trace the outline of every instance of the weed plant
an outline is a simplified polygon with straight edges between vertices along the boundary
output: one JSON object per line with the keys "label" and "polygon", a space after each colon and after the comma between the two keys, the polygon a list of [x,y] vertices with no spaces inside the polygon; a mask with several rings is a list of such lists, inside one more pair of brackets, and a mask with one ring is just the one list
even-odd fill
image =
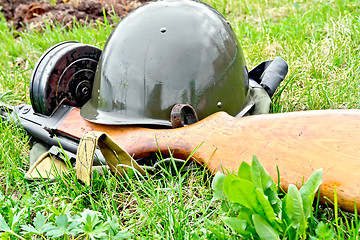
{"label": "weed plant", "polygon": [[[4,122],[0,122],[0,227],[3,239],[110,239],[134,238],[139,239],[207,239],[226,238],[240,239],[234,231],[223,223],[224,216],[221,210],[221,203],[213,198],[213,191],[211,187],[212,178],[204,168],[182,172],[166,167],[158,174],[144,178],[133,174],[120,178],[107,174],[101,176],[95,173],[90,187],[76,181],[73,171],[65,176],[60,176],[53,182],[42,181],[36,182],[26,181],[23,176],[28,169],[30,138],[23,130]],[[335,0],[331,1],[315,0],[270,0],[205,0],[229,20],[241,43],[250,70],[262,61],[279,56],[289,63],[289,73],[273,98],[273,112],[283,112],[335,108],[359,108],[360,63],[360,2],[356,0]],[[61,24],[49,23],[42,29],[19,32],[11,28],[2,16],[0,16],[0,101],[12,104],[29,103],[29,82],[32,71],[41,54],[53,45],[62,41],[73,40],[103,48],[106,41],[114,26],[106,22],[93,25],[75,23],[71,28],[64,28]],[[321,236],[325,239],[358,239],[360,226],[357,213],[353,214],[343,212],[336,207],[322,206],[315,202],[313,211],[308,219],[306,233],[302,236]],[[115,24],[120,20],[114,17]],[[217,228],[220,234],[214,234]]]}

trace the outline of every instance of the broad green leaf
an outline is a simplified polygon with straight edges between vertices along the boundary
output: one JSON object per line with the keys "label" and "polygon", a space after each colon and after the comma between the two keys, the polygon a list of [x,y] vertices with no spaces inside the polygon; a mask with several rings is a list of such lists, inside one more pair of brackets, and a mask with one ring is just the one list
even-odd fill
{"label": "broad green leaf", "polygon": [[314,199],[315,194],[322,182],[322,169],[319,169],[312,174],[307,181],[300,189],[299,191],[303,200],[304,214],[306,219],[310,217],[312,208],[312,204]]}
{"label": "broad green leaf", "polygon": [[325,224],[324,222],[320,222],[316,228],[315,232],[316,232],[318,238],[324,240],[330,240],[334,238],[335,237],[335,233],[334,231],[329,224]]}
{"label": "broad green leaf", "polygon": [[[236,212],[236,213],[242,209],[243,208],[245,207],[238,203],[231,203],[231,207],[232,211]],[[230,201],[229,202],[230,204]]]}
{"label": "broad green leaf", "polygon": [[279,214],[281,211],[281,201],[279,197],[277,192],[269,188],[264,191],[265,196],[267,196],[269,202],[273,209],[276,214]]}
{"label": "broad green leaf", "polygon": [[221,203],[221,204],[220,208],[223,213],[225,213],[229,212],[230,208],[230,205],[228,204],[231,204],[229,200],[223,200]]}
{"label": "broad green leaf", "polygon": [[43,233],[46,233],[52,230],[57,229],[57,227],[56,227],[50,223],[46,223],[44,226],[43,231]]}
{"label": "broad green leaf", "polygon": [[81,233],[85,233],[87,235],[91,237],[91,239],[96,238],[100,238],[106,236],[106,232],[110,227],[108,223],[109,222],[102,222],[99,217],[100,213],[98,212],[86,209],[80,214],[82,218],[78,219],[84,224],[79,227],[76,230]]}
{"label": "broad green leaf", "polygon": [[[229,187],[231,182],[239,179],[236,175],[232,174],[227,174],[225,177],[223,184],[223,192],[226,197],[226,192],[229,192]],[[229,200],[225,199],[222,201],[221,208],[223,212],[225,212],[229,211],[229,201],[231,201],[233,204],[233,201]]]}
{"label": "broad green leaf", "polygon": [[223,222],[232,229],[236,232],[243,235],[243,234],[247,235],[246,228],[247,225],[246,220],[242,220],[234,217],[220,217]]}
{"label": "broad green leaf", "polygon": [[55,237],[59,237],[64,235],[64,231],[63,231],[57,227],[55,227],[48,230],[50,231],[47,231],[46,236]]}
{"label": "broad green leaf", "polygon": [[112,240],[130,239],[132,236],[132,234],[126,230],[125,230],[118,232],[116,235],[111,237]]}
{"label": "broad green leaf", "polygon": [[237,174],[238,177],[245,180],[251,181],[251,166],[247,163],[243,161],[240,166]]}
{"label": "broad green leaf", "polygon": [[298,239],[296,238],[298,230],[297,228],[299,224],[298,224],[293,227],[291,226],[294,225],[292,220],[288,217],[286,213],[286,208],[287,196],[286,194],[282,201],[282,212],[281,210],[282,218],[282,223],[284,224],[282,227],[284,232],[284,236],[288,236],[288,239]]}
{"label": "broad green leaf", "polygon": [[82,228],[80,228],[79,227],[78,232],[82,233],[81,232],[85,233],[89,236],[95,238],[100,238],[104,236],[106,236],[106,232],[109,228],[109,225],[106,223],[103,223],[96,225],[91,228],[89,228],[89,224],[86,228],[86,226],[82,226]]}
{"label": "broad green leaf", "polygon": [[72,234],[72,232],[70,232],[70,226],[72,226],[71,223],[68,230],[68,219],[67,215],[59,214],[61,215],[57,216],[55,220],[56,226],[49,226],[49,227],[46,232],[46,236],[57,237],[63,236],[65,234],[70,235],[68,234]]}
{"label": "broad green leaf", "polygon": [[255,155],[253,158],[251,169],[251,178],[256,187],[263,191],[274,211],[278,214],[280,213],[280,205],[281,201],[278,196],[276,184],[268,173],[263,167],[256,157]]}
{"label": "broad green leaf", "polygon": [[230,175],[227,175],[224,182],[224,191],[225,195],[229,198],[229,200],[236,203],[240,203],[242,205],[251,209],[255,212],[257,213],[261,213],[262,209],[256,197],[255,187],[253,183],[247,180],[241,179],[236,179],[235,181],[233,177],[227,177]]}
{"label": "broad green leaf", "polygon": [[303,204],[303,208],[304,216],[306,220],[310,217],[312,209],[312,201],[310,201],[310,199],[306,197],[302,197]]}
{"label": "broad green leaf", "polygon": [[25,208],[23,208],[23,209],[19,211],[19,212],[15,214],[12,221],[11,227],[12,231],[18,223],[20,219],[20,218],[24,212],[25,210]]}
{"label": "broad green leaf", "polygon": [[212,188],[214,191],[213,198],[216,200],[223,200],[225,197],[223,190],[223,185],[225,177],[225,174],[221,173],[222,172],[217,172],[212,182]]}
{"label": "broad green leaf", "polygon": [[264,190],[262,185],[261,176],[261,171],[258,166],[255,156],[253,158],[251,169],[251,181],[255,186],[257,188],[261,189],[262,192]]}
{"label": "broad green leaf", "polygon": [[211,231],[212,234],[216,236],[215,240],[216,239],[227,239],[228,234],[222,226],[221,227],[216,224],[216,223],[209,220],[205,218],[205,223],[208,230]]}
{"label": "broad green leaf", "polygon": [[41,234],[37,229],[30,225],[21,225],[21,228],[25,231],[21,233],[25,234],[29,233],[34,234]]}
{"label": "broad green leaf", "polygon": [[49,231],[56,228],[52,225],[48,223],[45,223],[45,217],[42,213],[38,212],[36,215],[36,217],[34,219],[34,227],[30,225],[21,225],[21,228],[25,231],[23,232],[24,234],[28,233],[39,234],[39,235]]}
{"label": "broad green leaf", "polygon": [[1,235],[0,239],[3,240],[10,240],[11,238],[11,236],[9,232],[5,232],[1,233],[0,237]]}
{"label": "broad green leaf", "polygon": [[62,214],[56,217],[56,221],[55,222],[58,227],[62,229],[66,229],[68,224],[68,220],[67,215],[62,215]]}
{"label": "broad green leaf", "polygon": [[260,239],[267,240],[278,240],[280,239],[279,235],[275,229],[264,219],[259,215],[258,214],[254,214],[252,217],[255,227],[256,231],[260,238]]}
{"label": "broad green leaf", "polygon": [[291,220],[289,218],[286,213],[286,208],[287,208],[286,204],[287,200],[287,196],[286,194],[282,200],[281,205],[282,209],[281,214],[281,219],[286,220],[284,221],[288,224],[286,225],[289,225],[291,224]]}
{"label": "broad green leaf", "polygon": [[67,228],[67,234],[70,235],[75,235],[79,233],[79,231],[77,230],[80,224],[81,223],[77,221],[73,221]]}
{"label": "broad green leaf", "polygon": [[299,193],[300,191],[301,196],[305,196],[308,197],[314,195],[316,195],[315,194],[322,182],[322,169],[319,169],[312,174],[304,185],[300,188]]}
{"label": "broad green leaf", "polygon": [[263,191],[264,191],[269,188],[273,190],[274,191],[276,191],[276,185],[274,181],[273,181],[271,177],[265,169],[258,160],[256,156],[253,156],[253,159],[251,167],[251,177],[253,184],[254,182],[255,187],[260,189]]}
{"label": "broad green leaf", "polygon": [[254,213],[254,211],[248,208],[244,207],[243,207],[239,209],[238,212],[237,218],[241,219],[246,221],[249,226],[253,226],[252,217],[252,216]]}
{"label": "broad green leaf", "polygon": [[45,217],[42,213],[38,212],[36,215],[36,217],[34,219],[34,225],[36,229],[41,230],[43,227],[45,223]]}
{"label": "broad green leaf", "polygon": [[99,218],[100,213],[98,212],[87,209],[86,209],[80,214],[81,216],[80,220],[84,223],[85,227],[85,228],[89,229],[89,230],[94,228],[97,224],[101,222]]}
{"label": "broad green leaf", "polygon": [[8,232],[11,231],[10,227],[9,227],[5,221],[5,220],[2,215],[1,213],[0,215],[0,231]]}
{"label": "broad green leaf", "polygon": [[[245,222],[247,223],[246,232],[250,233],[249,234],[249,238],[252,235],[256,235],[256,231],[253,223],[252,216],[254,213],[255,212],[250,209],[245,207],[241,207],[237,212],[238,214],[237,218],[241,220],[247,221]],[[244,235],[243,233],[243,237],[246,237],[245,233]]]}
{"label": "broad green leaf", "polygon": [[230,191],[229,190],[228,187],[229,187],[231,182],[235,180],[239,180],[240,178],[237,176],[233,174],[227,174],[225,177],[223,184],[223,190],[226,196],[226,192]]}
{"label": "broad green leaf", "polygon": [[112,218],[108,218],[107,222],[109,225],[109,232],[111,236],[115,235],[115,233],[119,231],[120,227],[119,223],[118,222],[118,218],[115,216],[110,217]]}
{"label": "broad green leaf", "polygon": [[288,189],[288,193],[286,195],[286,206],[285,210],[286,214],[292,222],[291,225],[298,228],[299,234],[303,235],[307,226],[307,222],[304,215],[303,202],[299,191],[296,187],[295,185],[290,184]]}
{"label": "broad green leaf", "polygon": [[264,217],[263,215],[262,217],[266,218],[269,223],[270,223],[274,228],[276,224],[275,219],[275,213],[267,198],[266,198],[264,194],[260,189],[256,189],[256,193],[257,199],[261,205],[263,209],[264,213]]}

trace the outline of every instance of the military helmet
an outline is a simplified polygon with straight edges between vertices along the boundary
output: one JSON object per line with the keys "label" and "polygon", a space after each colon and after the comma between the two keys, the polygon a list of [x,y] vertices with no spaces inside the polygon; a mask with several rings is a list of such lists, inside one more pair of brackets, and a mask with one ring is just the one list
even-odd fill
{"label": "military helmet", "polygon": [[115,28],[106,43],[97,67],[91,98],[81,109],[81,116],[89,121],[102,124],[122,125],[137,124],[171,126],[170,115],[172,108],[177,104],[183,104],[190,105],[196,112],[200,120],[218,111],[225,111],[231,115],[235,116],[249,104],[248,99],[248,72],[241,47],[228,21],[213,8],[201,2],[190,0],[163,0],[145,4],[128,14]]}

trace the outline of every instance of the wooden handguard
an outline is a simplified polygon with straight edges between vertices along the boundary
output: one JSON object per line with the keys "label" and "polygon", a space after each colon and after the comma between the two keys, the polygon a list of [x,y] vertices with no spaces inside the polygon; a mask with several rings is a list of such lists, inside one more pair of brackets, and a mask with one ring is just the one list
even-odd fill
{"label": "wooden handguard", "polygon": [[160,150],[164,154],[169,154],[168,149],[172,152],[174,157],[185,159],[200,145],[192,157],[195,161],[204,165],[213,173],[226,169],[231,172],[237,172],[242,160],[250,164],[254,154],[259,160],[275,181],[278,179],[276,166],[280,170],[280,185],[286,191],[290,184],[296,184],[299,188],[315,170],[323,168],[323,182],[321,188],[321,202],[326,202],[326,199],[334,200],[334,188],[336,190],[339,206],[346,211],[354,212],[355,203],[359,212],[360,208],[360,146],[357,142],[360,138],[360,110],[323,110],[262,115],[240,118],[235,118],[224,112],[218,112],[199,122],[183,128],[162,130],[128,126],[114,126],[95,124],[84,120],[79,113],[79,109],[73,109],[59,126],[58,131],[76,138],[80,139],[84,132],[91,131],[103,131],[112,137],[114,141],[135,158],[143,157]]}

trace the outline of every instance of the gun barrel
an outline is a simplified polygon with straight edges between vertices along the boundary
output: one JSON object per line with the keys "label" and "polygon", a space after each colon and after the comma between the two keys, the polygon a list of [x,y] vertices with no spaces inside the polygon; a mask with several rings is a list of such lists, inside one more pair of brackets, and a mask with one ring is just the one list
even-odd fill
{"label": "gun barrel", "polygon": [[[60,123],[65,117],[68,113],[73,107],[69,106],[61,105],[55,113],[51,116],[46,116],[34,113],[31,105],[25,105],[13,106],[0,102],[0,115],[3,121],[7,121],[12,122],[23,127],[28,133],[28,134],[49,146],[55,146],[59,148],[59,153],[64,153],[69,152],[73,154],[69,157],[75,156],[78,148],[79,140],[60,133],[56,131],[56,129]],[[97,149],[95,153],[97,158],[94,160],[103,164],[106,165],[106,162],[100,151]],[[57,156],[61,158],[61,155]]]}

